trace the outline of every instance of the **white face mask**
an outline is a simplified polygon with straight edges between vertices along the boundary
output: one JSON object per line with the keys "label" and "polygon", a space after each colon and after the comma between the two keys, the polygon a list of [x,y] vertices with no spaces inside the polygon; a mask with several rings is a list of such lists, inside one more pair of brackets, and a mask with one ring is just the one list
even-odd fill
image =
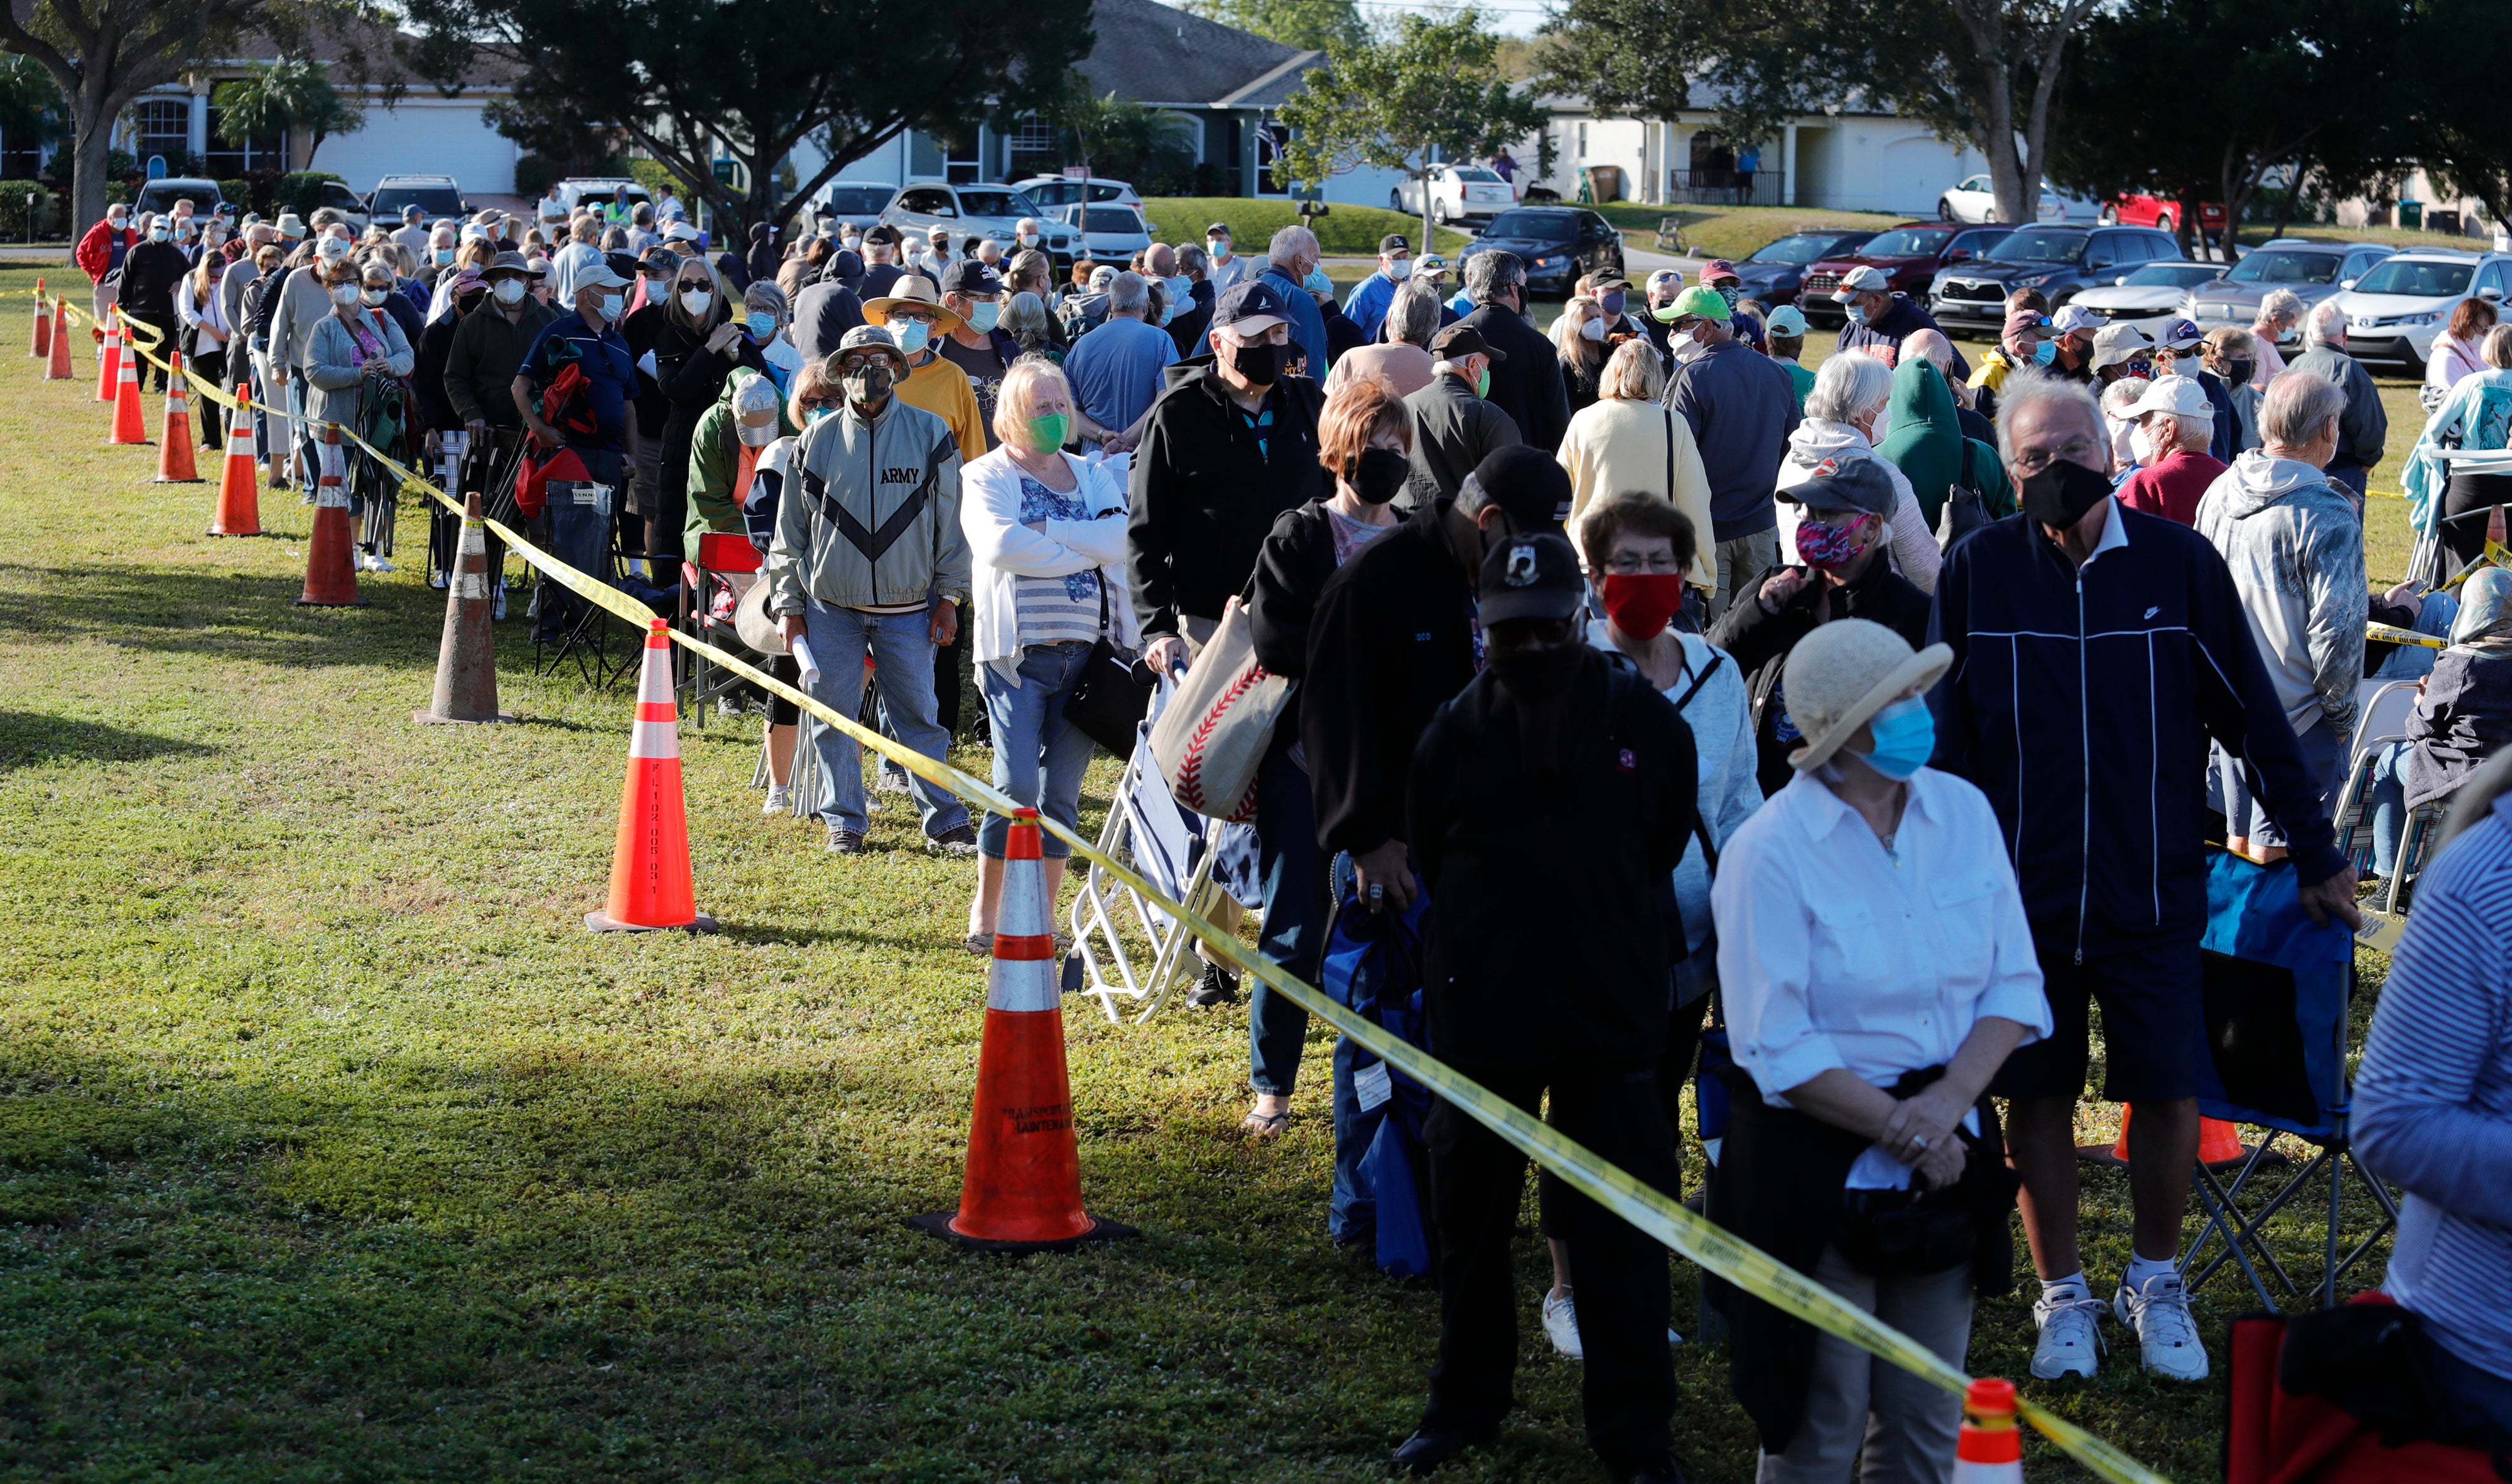
{"label": "white face mask", "polygon": [[1590,318],[1582,323],[1580,331],[1581,338],[1592,341],[1601,341],[1605,338],[1606,329],[1605,322],[1598,318]]}
{"label": "white face mask", "polygon": [[2141,424],[2131,429],[2128,442],[2133,460],[2140,465],[2151,463],[2154,451],[2152,439],[2148,428]]}
{"label": "white face mask", "polygon": [[736,418],[736,432],[740,443],[750,448],[763,448],[775,441],[779,434],[777,423],[772,418],[765,423],[755,427]]}
{"label": "white face mask", "polygon": [[380,307],[386,300],[389,291],[381,288],[365,288],[360,295],[367,305]]}
{"label": "white face mask", "polygon": [[616,321],[624,310],[625,297],[617,293],[604,293],[599,302],[598,313],[606,323]]}
{"label": "white face mask", "polygon": [[492,293],[498,302],[508,305],[518,303],[526,294],[528,289],[522,281],[509,278],[499,280],[493,285]]}
{"label": "white face mask", "polygon": [[679,295],[680,301],[685,310],[694,317],[705,314],[712,300],[711,291],[703,289],[683,289]]}
{"label": "white face mask", "polygon": [[358,286],[353,284],[333,285],[329,291],[330,296],[334,303],[344,306],[356,304],[359,300],[361,292]]}
{"label": "white face mask", "polygon": [[1412,259],[1402,258],[1388,262],[1385,266],[1385,272],[1392,281],[1402,282],[1410,278],[1413,266]]}

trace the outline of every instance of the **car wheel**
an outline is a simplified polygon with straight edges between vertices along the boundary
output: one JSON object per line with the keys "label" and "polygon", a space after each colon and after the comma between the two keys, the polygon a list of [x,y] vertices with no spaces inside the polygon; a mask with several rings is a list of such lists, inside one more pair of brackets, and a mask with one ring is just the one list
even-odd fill
{"label": "car wheel", "polygon": [[1405,210],[1401,195],[1400,187],[1396,189],[1391,189],[1390,196],[1390,209],[1400,214]]}
{"label": "car wheel", "polygon": [[1433,198],[1431,215],[1435,225],[1444,225],[1450,220],[1450,215],[1448,207],[1443,198]]}

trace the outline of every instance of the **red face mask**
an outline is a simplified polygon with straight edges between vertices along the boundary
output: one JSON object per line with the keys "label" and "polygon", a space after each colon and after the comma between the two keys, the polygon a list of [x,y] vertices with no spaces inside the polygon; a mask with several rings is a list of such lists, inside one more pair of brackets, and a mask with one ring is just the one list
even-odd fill
{"label": "red face mask", "polygon": [[1636,641],[1650,641],[1662,632],[1683,605],[1683,573],[1606,573],[1600,585],[1602,605],[1616,628]]}

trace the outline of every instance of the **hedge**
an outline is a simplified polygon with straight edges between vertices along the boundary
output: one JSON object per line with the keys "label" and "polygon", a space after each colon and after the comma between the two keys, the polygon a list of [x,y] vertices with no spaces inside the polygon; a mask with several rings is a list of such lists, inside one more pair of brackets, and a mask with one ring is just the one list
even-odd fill
{"label": "hedge", "polygon": [[44,189],[38,181],[30,179],[0,179],[0,241],[21,243],[27,241],[29,230],[27,197],[32,192],[36,197],[35,229],[39,236],[53,203],[52,193]]}
{"label": "hedge", "polygon": [[335,174],[310,171],[289,172],[280,177],[274,195],[274,203],[281,212],[294,212],[301,217],[309,217],[321,203],[321,185],[326,182],[345,182],[343,177]]}

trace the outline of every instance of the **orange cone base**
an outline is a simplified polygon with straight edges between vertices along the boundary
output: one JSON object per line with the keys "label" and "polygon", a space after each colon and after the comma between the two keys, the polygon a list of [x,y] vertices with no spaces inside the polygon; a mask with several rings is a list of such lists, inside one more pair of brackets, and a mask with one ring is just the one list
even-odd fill
{"label": "orange cone base", "polygon": [[992,1239],[971,1235],[959,1230],[959,1212],[938,1212],[905,1219],[903,1225],[975,1251],[1017,1255],[1035,1252],[1068,1252],[1088,1243],[1133,1238],[1140,1235],[1138,1229],[1104,1219],[1084,1217],[1088,1228],[1079,1234],[1059,1239],[1033,1241]]}
{"label": "orange cone base", "polygon": [[[584,915],[586,928],[595,932],[637,932],[681,931],[711,933],[721,931],[718,922],[709,915],[697,912],[688,922],[654,924],[645,924],[616,921],[601,910]],[[454,719],[432,717],[420,712],[412,720],[422,722],[451,722]],[[514,722],[516,718],[501,714],[499,722]],[[485,722],[468,724],[493,724]]]}

